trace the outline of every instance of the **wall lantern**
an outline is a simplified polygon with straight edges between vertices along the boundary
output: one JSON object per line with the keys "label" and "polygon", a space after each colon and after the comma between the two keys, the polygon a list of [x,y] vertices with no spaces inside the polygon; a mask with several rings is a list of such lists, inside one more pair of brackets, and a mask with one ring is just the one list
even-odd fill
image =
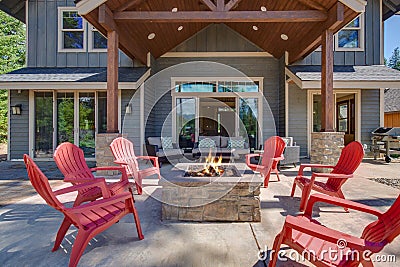
{"label": "wall lantern", "polygon": [[132,112],[132,108],[131,104],[126,104],[125,111],[126,114],[131,114]]}
{"label": "wall lantern", "polygon": [[22,105],[20,104],[18,104],[14,106],[11,106],[12,115],[21,115],[22,107]]}

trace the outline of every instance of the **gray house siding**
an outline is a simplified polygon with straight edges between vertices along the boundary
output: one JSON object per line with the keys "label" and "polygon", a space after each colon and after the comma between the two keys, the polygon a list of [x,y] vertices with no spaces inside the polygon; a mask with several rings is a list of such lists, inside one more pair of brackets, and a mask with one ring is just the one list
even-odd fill
{"label": "gray house siding", "polygon": [[[75,7],[74,0],[28,0],[28,19],[27,23],[28,29],[27,33],[28,37],[27,66],[30,67],[107,67],[107,52],[88,52],[88,49],[84,52],[58,52],[58,7]],[[134,64],[132,60],[120,51],[120,67],[132,67]],[[86,45],[88,48],[88,38],[86,38]],[[89,28],[86,32],[88,35]]]}
{"label": "gray house siding", "polygon": [[292,137],[295,142],[300,146],[300,152],[301,156],[308,156],[308,142],[307,135],[308,137],[307,128],[308,121],[307,116],[307,90],[300,89],[297,85],[293,83],[289,83],[288,88],[289,99],[288,108],[288,135]]}
{"label": "gray house siding", "polygon": [[371,132],[380,126],[380,90],[376,89],[370,89],[366,90],[361,90],[361,103],[362,101],[361,110],[361,142],[364,144],[371,144],[371,136],[372,138]]}
{"label": "gray house siding", "polygon": [[[364,51],[334,51],[334,65],[375,65],[384,64],[381,61],[381,44],[380,40],[381,26],[380,16],[381,10],[380,0],[368,0],[364,17]],[[321,51],[315,51],[303,59],[294,64],[307,65],[321,65]]]}
{"label": "gray house siding", "polygon": [[[127,138],[133,142],[138,154],[140,150],[140,120],[140,97],[138,96],[133,97],[135,93],[140,91],[132,90],[121,90],[121,131],[124,136],[125,134]],[[127,103],[131,105],[132,110],[131,114],[126,114],[126,107]]]}
{"label": "gray house siding", "polygon": [[10,151],[10,159],[22,159],[24,154],[29,154],[29,90],[22,90],[20,94],[17,90],[9,90],[10,104],[12,106],[19,104],[23,105],[21,108],[22,110],[21,115],[14,115],[10,114],[10,121],[9,144],[11,148]]}
{"label": "gray house siding", "polygon": [[286,111],[285,106],[285,93],[286,95],[285,88],[285,83],[286,79],[285,70],[285,59],[283,56],[279,61],[279,126],[277,131],[278,135],[283,136],[285,136],[286,127],[285,122]]}

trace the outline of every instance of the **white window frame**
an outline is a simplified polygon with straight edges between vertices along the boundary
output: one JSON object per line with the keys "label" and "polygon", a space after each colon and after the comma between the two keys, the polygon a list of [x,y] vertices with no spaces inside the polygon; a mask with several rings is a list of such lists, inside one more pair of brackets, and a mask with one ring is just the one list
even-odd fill
{"label": "white window frame", "polygon": [[88,24],[88,52],[107,52],[107,48],[104,49],[96,48],[93,47],[94,43],[94,37],[93,39],[94,32],[98,32],[104,36],[107,40],[107,37],[105,36],[92,25],[90,24]]}
{"label": "white window frame", "polygon": [[[364,51],[365,43],[365,24],[364,13],[363,13],[353,20],[353,21],[358,18],[360,18],[360,26],[358,27],[348,27],[348,25],[344,26],[338,33],[336,33],[334,38],[335,40],[335,51]],[[338,35],[341,30],[358,30],[359,32],[359,47],[353,47],[355,48],[349,47],[339,47],[339,39]]]}
{"label": "white window frame", "polygon": [[[258,141],[257,148],[262,143],[263,131],[263,101],[262,103],[264,86],[263,85],[263,77],[171,77],[172,112],[172,137],[175,142],[177,142],[176,129],[177,124],[176,119],[176,98],[194,98],[196,105],[196,113],[199,114],[199,106],[200,98],[207,97],[236,97],[236,107],[240,98],[244,99],[249,98],[258,98],[258,113],[257,115],[259,127],[258,136]],[[259,92],[175,92],[175,86],[181,82],[209,82],[216,83],[218,88],[218,83],[223,81],[246,82],[251,81],[258,82]],[[199,135],[199,117],[196,114],[195,139],[197,143]],[[239,136],[239,116],[236,116],[235,123],[235,136]]]}
{"label": "white window frame", "polygon": [[[86,21],[82,16],[82,29],[72,29],[64,30],[63,27],[63,12],[69,12],[67,11],[73,12],[77,12],[79,11],[75,8],[71,7],[59,7],[58,10],[58,52],[86,52],[87,48],[87,25]],[[65,31],[75,31],[79,32],[83,31],[83,48],[81,49],[76,49],[64,48],[63,43],[63,32]]]}

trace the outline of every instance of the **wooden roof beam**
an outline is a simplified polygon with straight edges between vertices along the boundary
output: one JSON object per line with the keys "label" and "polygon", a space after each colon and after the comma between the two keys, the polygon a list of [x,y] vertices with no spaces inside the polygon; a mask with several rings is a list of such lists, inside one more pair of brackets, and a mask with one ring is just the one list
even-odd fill
{"label": "wooden roof beam", "polygon": [[119,6],[115,11],[120,12],[125,10],[129,8],[134,8],[140,5],[146,1],[147,0],[129,0]]}
{"label": "wooden roof beam", "polygon": [[296,0],[300,3],[310,8],[315,9],[321,11],[326,11],[326,9],[318,2],[314,0]]}
{"label": "wooden roof beam", "polygon": [[[289,56],[290,58],[289,63],[292,63],[302,58],[305,54],[309,52],[318,45],[321,40],[321,36],[324,30],[336,30],[339,25],[344,21],[344,6],[341,2],[337,2],[328,12],[328,19],[323,23],[321,27],[315,28],[311,31],[305,34],[305,37],[301,43],[294,44],[294,47],[291,49],[289,49]],[[308,40],[313,40],[311,42]]]}
{"label": "wooden roof beam", "polygon": [[211,11],[216,11],[217,9],[217,8],[214,3],[210,0],[200,0],[203,4],[207,6]]}
{"label": "wooden roof beam", "polygon": [[115,22],[113,18],[113,14],[106,4],[102,4],[99,8],[98,19],[99,23],[108,31],[106,32],[117,31],[117,27]]}
{"label": "wooden roof beam", "polygon": [[211,11],[186,11],[176,12],[154,11],[143,12],[141,11],[134,11],[114,12],[114,20],[119,21],[144,22],[163,23],[186,22],[206,22],[210,23],[237,22],[318,22],[322,22],[327,20],[328,16],[326,12],[314,10],[301,10],[297,11],[268,11],[264,12],[260,11]]}
{"label": "wooden roof beam", "polygon": [[237,6],[241,0],[230,0],[226,5],[224,10],[227,11],[231,10],[237,7]]}

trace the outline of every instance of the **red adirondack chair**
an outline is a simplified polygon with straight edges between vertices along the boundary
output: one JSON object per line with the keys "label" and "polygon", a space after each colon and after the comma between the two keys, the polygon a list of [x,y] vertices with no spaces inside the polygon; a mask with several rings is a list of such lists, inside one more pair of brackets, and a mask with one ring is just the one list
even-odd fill
{"label": "red adirondack chair", "polygon": [[[56,251],[59,247],[67,231],[72,224],[79,230],[72,248],[69,264],[70,267],[77,266],[78,262],[82,255],[88,243],[93,237],[107,229],[128,214],[132,212],[136,224],[139,240],[144,238],[141,230],[140,221],[134,204],[133,195],[129,192],[123,192],[110,197],[111,194],[103,178],[61,189],[53,192],[48,182],[47,178],[28,155],[24,155],[24,160],[30,181],[37,192],[46,202],[50,206],[64,214],[64,219],[58,231],[52,251]],[[94,187],[100,188],[103,199],[93,201],[93,202],[70,208],[65,207],[55,196],[77,191],[90,189]]]}
{"label": "red adirondack chair", "polygon": [[[248,167],[254,171],[260,172],[260,173],[264,178],[264,188],[268,187],[270,176],[271,171],[277,175],[278,181],[280,181],[279,174],[278,165],[279,161],[284,159],[283,152],[285,148],[286,144],[282,138],[278,136],[273,136],[269,138],[264,142],[264,152],[261,154],[246,154],[246,163]],[[261,165],[251,163],[251,157],[262,157]]]}
{"label": "red adirondack chair", "polygon": [[[287,245],[301,254],[305,251],[315,253],[316,258],[310,257],[310,261],[316,266],[359,266],[360,262],[363,266],[374,266],[370,259],[373,253],[378,253],[388,244],[392,242],[400,233],[400,194],[394,203],[386,212],[382,212],[374,208],[343,199],[335,197],[318,194],[311,196],[304,215],[300,215],[296,217],[288,215],[282,230],[275,238],[273,249],[274,252],[271,258],[268,266],[273,267],[276,265],[278,253],[282,243]],[[356,210],[377,216],[378,219],[365,227],[360,238],[331,229],[321,225],[318,221],[312,219],[312,210],[315,202],[322,202]],[[336,259],[333,257],[329,258],[330,253],[321,253],[322,250],[327,251],[336,251],[335,255]],[[350,255],[346,256],[348,252]]]}
{"label": "red adirondack chair", "polygon": [[[127,174],[124,168],[119,166],[113,166],[89,168],[85,160],[83,151],[75,145],[68,142],[66,142],[59,145],[56,150],[53,157],[58,167],[64,176],[64,181],[69,182],[75,185],[82,183],[93,181],[98,178],[95,177],[92,172],[100,170],[116,170],[121,172],[122,174],[120,181],[114,183],[110,183],[108,187],[112,194],[123,192],[127,190],[131,191]],[[88,201],[92,201],[100,197],[101,197],[101,190],[97,187],[93,188],[78,190],[78,195],[74,205],[79,205],[84,202]]]}
{"label": "red adirondack chair", "polygon": [[[142,194],[142,182],[143,178],[156,174],[160,180],[161,177],[159,168],[158,157],[152,156],[136,156],[134,150],[134,146],[132,142],[127,139],[122,137],[117,137],[119,138],[114,139],[110,145],[111,150],[115,158],[114,163],[118,164],[126,168],[126,171],[129,176],[133,177],[135,181],[138,194]],[[137,159],[145,160],[149,160],[153,162],[153,166],[145,169],[140,170]]]}
{"label": "red adirondack chair", "polygon": [[[339,197],[345,199],[344,195],[341,189],[342,185],[346,182],[348,178],[352,178],[354,173],[360,164],[364,156],[364,151],[361,143],[354,141],[347,145],[342,151],[338,162],[335,166],[315,164],[301,164],[298,174],[294,181],[291,193],[292,198],[298,185],[302,191],[302,194],[300,206],[300,211],[303,211],[306,206],[311,190],[314,190],[329,195]],[[312,173],[311,180],[303,175],[303,171],[305,167],[320,168],[332,168],[331,173]],[[328,178],[325,182],[315,181],[317,178]]]}

